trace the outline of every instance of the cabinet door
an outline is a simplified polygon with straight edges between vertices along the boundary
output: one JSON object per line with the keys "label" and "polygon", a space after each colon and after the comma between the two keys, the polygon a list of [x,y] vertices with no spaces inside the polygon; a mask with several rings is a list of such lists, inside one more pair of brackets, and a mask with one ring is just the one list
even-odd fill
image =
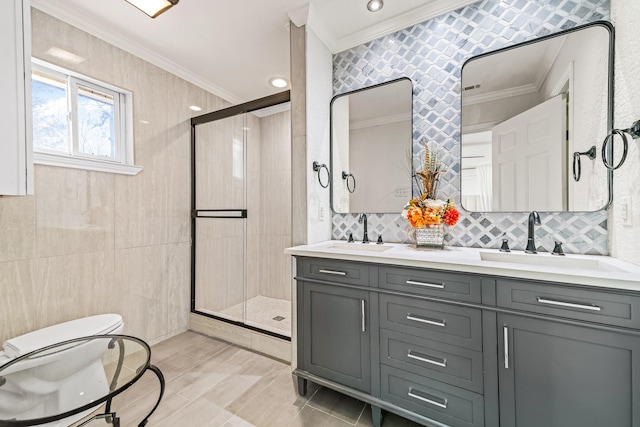
{"label": "cabinet door", "polygon": [[302,282],[303,296],[303,332],[303,369],[324,378],[349,387],[366,392],[370,392],[370,351],[369,312],[369,292],[321,284]]}
{"label": "cabinet door", "polygon": [[31,80],[30,64],[31,58],[30,19],[30,0],[3,0],[0,4],[0,56],[2,63],[0,70],[0,126],[2,133],[0,140],[0,195],[24,195],[33,193],[32,177],[31,106],[30,84]]}
{"label": "cabinet door", "polygon": [[640,365],[640,340],[638,336],[619,332],[504,314],[498,314],[500,360],[499,379],[500,420],[501,427],[515,426],[520,427],[628,427],[640,425]]}

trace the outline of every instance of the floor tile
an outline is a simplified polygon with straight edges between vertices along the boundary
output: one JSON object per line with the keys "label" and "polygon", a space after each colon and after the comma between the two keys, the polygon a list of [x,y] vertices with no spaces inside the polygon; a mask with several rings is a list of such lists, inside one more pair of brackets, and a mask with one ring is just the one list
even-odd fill
{"label": "floor tile", "polygon": [[293,427],[341,427],[352,426],[354,425],[321,411],[310,406],[306,405],[288,426]]}
{"label": "floor tile", "polygon": [[365,404],[362,402],[350,397],[327,388],[321,387],[309,401],[308,405],[334,416],[352,424],[356,423],[360,417],[364,408]]}
{"label": "floor tile", "polygon": [[[372,427],[370,406],[352,398],[309,382],[305,397],[297,394],[297,378],[292,375],[290,364],[193,332],[186,332],[152,346],[152,363],[159,367],[165,377],[165,394],[158,408],[149,420],[148,427],[198,427],[202,426],[225,427]],[[112,407],[120,418],[122,426],[135,426],[147,415],[155,403],[160,389],[157,377],[151,372],[146,372],[140,380],[114,399]],[[392,414],[385,413],[382,427],[416,427],[419,425]]]}

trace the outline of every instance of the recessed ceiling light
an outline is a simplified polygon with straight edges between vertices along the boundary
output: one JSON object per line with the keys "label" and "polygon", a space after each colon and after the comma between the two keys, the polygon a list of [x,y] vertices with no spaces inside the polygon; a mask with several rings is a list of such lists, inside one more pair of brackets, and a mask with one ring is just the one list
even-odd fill
{"label": "recessed ceiling light", "polygon": [[194,111],[198,112],[202,110],[202,108],[198,106],[194,105],[190,105],[192,106],[189,106],[189,110],[190,108],[193,112]]}
{"label": "recessed ceiling light", "polygon": [[383,0],[369,0],[367,4],[367,9],[372,12],[376,12],[383,8]]}
{"label": "recessed ceiling light", "polygon": [[179,2],[179,0],[124,0],[126,1],[140,10],[152,18],[155,18]]}
{"label": "recessed ceiling light", "polygon": [[283,88],[287,86],[288,84],[287,80],[283,78],[273,78],[270,80],[270,84],[275,87],[279,88]]}

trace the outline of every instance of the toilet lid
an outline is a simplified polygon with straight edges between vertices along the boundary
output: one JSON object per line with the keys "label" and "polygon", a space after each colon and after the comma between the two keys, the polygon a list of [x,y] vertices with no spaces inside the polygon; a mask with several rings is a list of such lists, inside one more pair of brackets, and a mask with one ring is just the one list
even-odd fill
{"label": "toilet lid", "polygon": [[58,324],[25,334],[8,340],[3,344],[3,348],[6,355],[12,359],[44,347],[64,341],[87,336],[108,334],[114,331],[123,324],[121,315],[115,314],[103,314],[74,320]]}

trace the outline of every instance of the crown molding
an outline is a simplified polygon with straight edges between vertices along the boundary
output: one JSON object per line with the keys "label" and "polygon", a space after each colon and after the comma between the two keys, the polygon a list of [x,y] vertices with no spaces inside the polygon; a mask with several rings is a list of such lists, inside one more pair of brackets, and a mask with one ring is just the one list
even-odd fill
{"label": "crown molding", "polygon": [[181,66],[150,50],[127,40],[117,35],[114,31],[89,22],[81,16],[50,1],[44,0],[31,0],[31,6],[60,20],[92,35],[114,46],[134,55],[203,89],[233,104],[239,104],[245,101],[241,98],[229,92],[216,84],[205,79]]}
{"label": "crown molding", "polygon": [[368,42],[400,30],[404,29],[448,12],[459,9],[471,4],[476,3],[481,0],[434,0],[427,5],[419,7],[386,20],[378,24],[350,34],[336,40],[332,53],[337,53]]}
{"label": "crown molding", "polygon": [[335,38],[322,19],[320,19],[317,13],[311,5],[309,9],[308,25],[313,31],[315,35],[319,38],[328,49],[331,53],[335,53],[336,42]]}
{"label": "crown molding", "polygon": [[350,123],[350,130],[356,129],[367,128],[375,126],[378,126],[411,120],[411,113],[405,113],[389,116],[380,117],[372,119],[364,120],[359,121]]}
{"label": "crown molding", "polygon": [[488,102],[494,101],[510,97],[524,95],[538,92],[540,88],[539,83],[534,84],[530,84],[499,90],[484,94],[468,96],[463,96],[463,100],[462,105],[465,106]]}

